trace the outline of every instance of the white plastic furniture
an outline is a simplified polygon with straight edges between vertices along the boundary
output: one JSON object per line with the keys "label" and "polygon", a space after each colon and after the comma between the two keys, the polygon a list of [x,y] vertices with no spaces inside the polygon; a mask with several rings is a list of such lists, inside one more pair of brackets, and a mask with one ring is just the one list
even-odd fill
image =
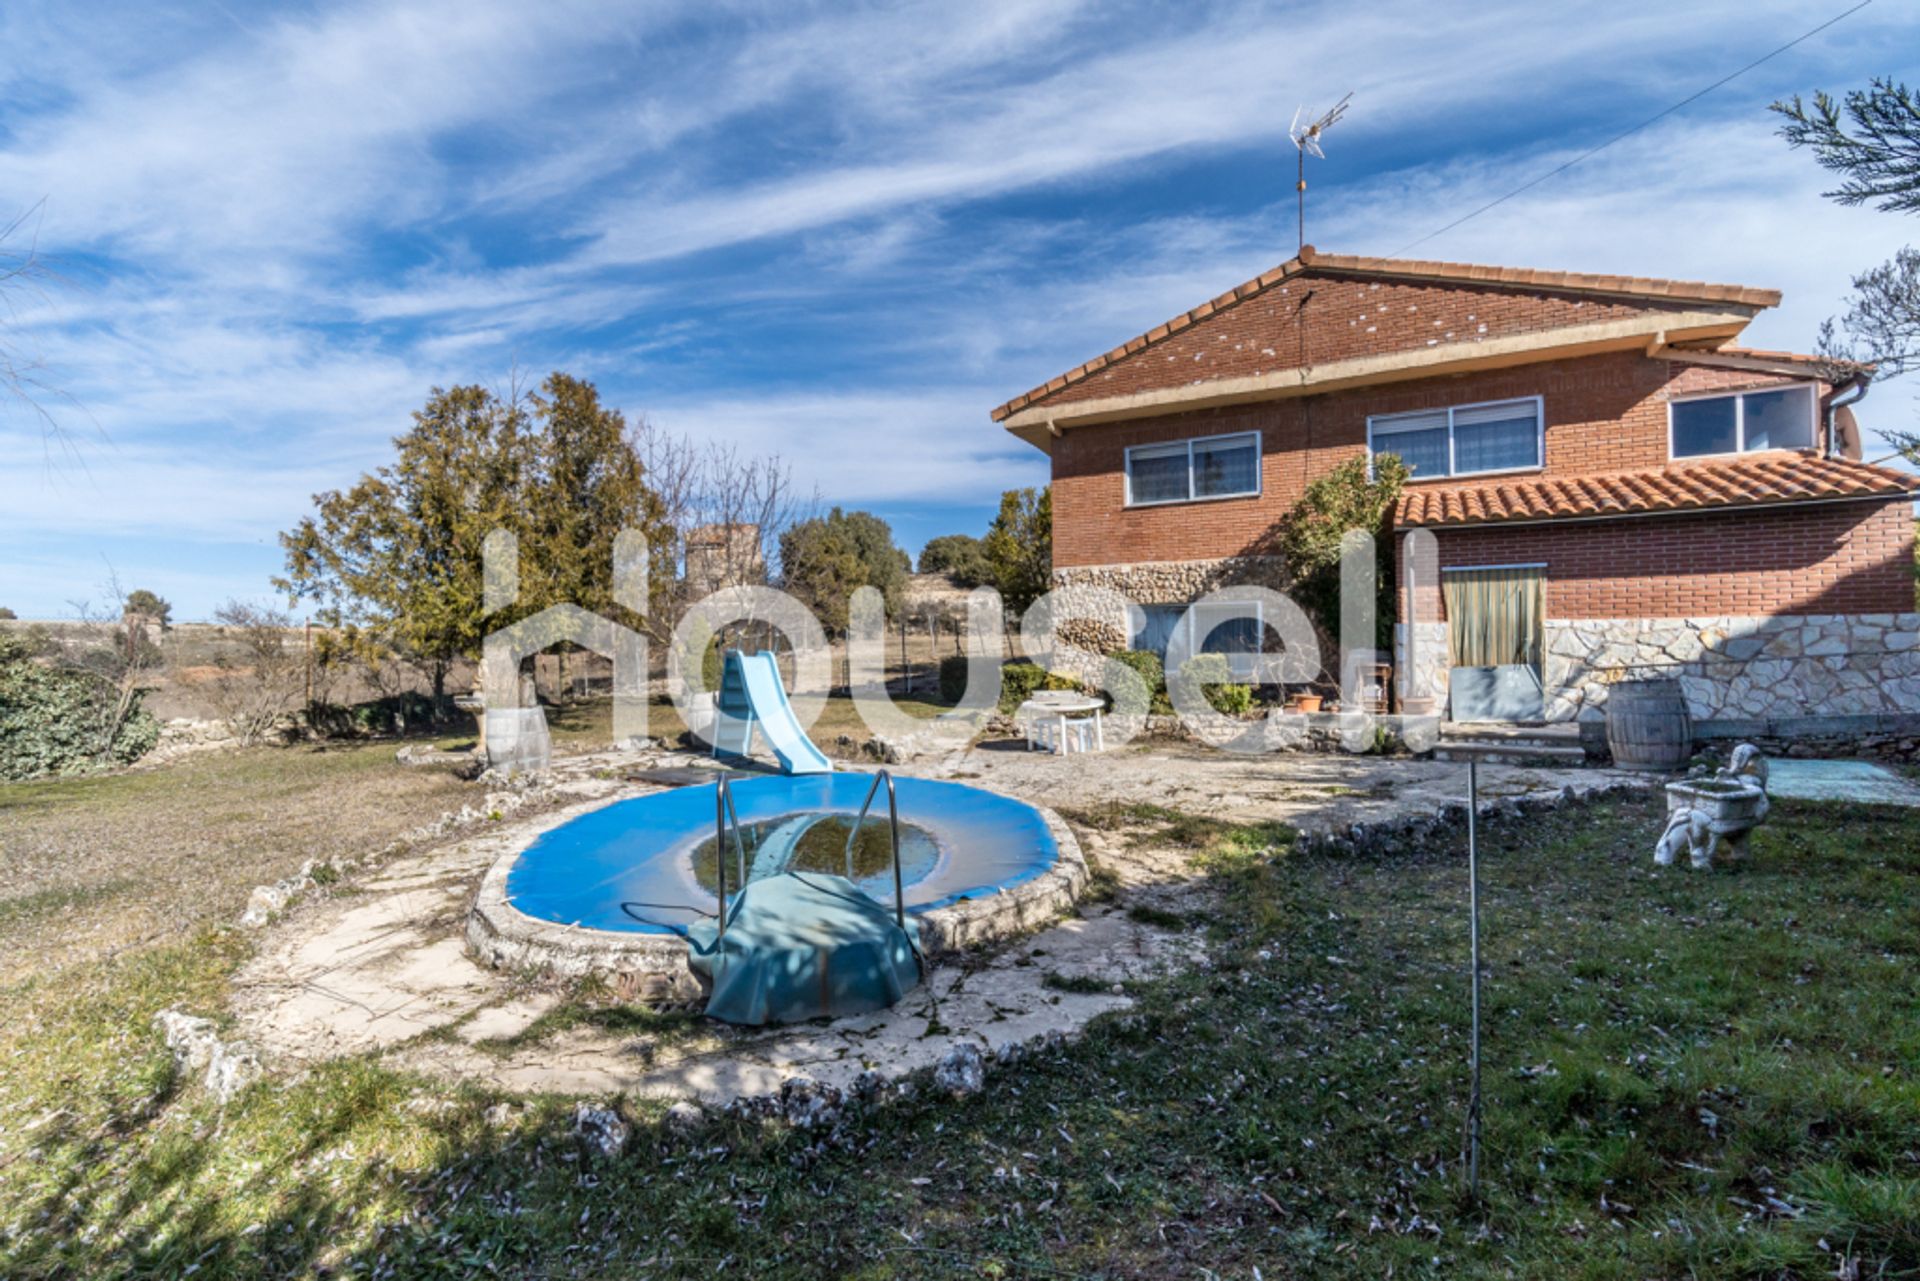
{"label": "white plastic furniture", "polygon": [[1068,691],[1039,691],[1016,711],[1016,718],[1024,725],[1028,750],[1037,746],[1061,755],[1075,751],[1104,751],[1103,700]]}

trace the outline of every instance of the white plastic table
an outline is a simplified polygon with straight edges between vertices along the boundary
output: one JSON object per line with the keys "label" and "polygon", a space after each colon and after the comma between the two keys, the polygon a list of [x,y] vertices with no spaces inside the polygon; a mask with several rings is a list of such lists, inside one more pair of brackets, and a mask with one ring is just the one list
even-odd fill
{"label": "white plastic table", "polygon": [[[1016,718],[1035,721],[1052,720],[1056,726],[1053,749],[1056,754],[1069,754],[1072,735],[1067,731],[1072,718],[1083,719],[1091,713],[1095,751],[1104,751],[1102,714],[1105,706],[1103,699],[1085,696],[1026,701],[1017,709]],[[1027,746],[1032,750],[1031,734]]]}

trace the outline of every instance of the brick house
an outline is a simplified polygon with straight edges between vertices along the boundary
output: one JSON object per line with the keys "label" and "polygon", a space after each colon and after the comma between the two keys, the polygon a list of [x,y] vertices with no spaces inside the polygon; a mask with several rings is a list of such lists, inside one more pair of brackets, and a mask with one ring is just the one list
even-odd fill
{"label": "brick house", "polygon": [[[1430,691],[1457,720],[1598,720],[1609,684],[1626,676],[1676,675],[1707,732],[1770,732],[1809,716],[1831,730],[1864,729],[1920,711],[1920,616],[1914,613],[1912,475],[1860,461],[1860,432],[1847,405],[1864,395],[1870,369],[1739,347],[1733,341],[1778,292],[1740,286],[1319,254],[1309,247],[1286,263],[998,407],[993,420],[1052,457],[1055,584],[1115,588],[1141,604],[1117,624],[1133,647],[1162,648],[1194,599],[1223,584],[1286,585],[1285,568],[1273,554],[1272,531],[1311,480],[1348,458],[1395,452],[1414,470],[1398,509],[1396,682],[1409,711]],[[1204,648],[1230,649],[1247,640],[1225,627]]]}

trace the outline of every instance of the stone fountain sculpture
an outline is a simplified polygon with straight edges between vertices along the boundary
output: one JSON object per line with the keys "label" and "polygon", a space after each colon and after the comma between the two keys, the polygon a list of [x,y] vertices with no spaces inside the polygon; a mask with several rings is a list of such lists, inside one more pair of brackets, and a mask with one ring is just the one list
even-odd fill
{"label": "stone fountain sculpture", "polygon": [[1767,792],[1768,766],[1756,746],[1744,742],[1734,749],[1730,763],[1710,777],[1679,781],[1666,784],[1669,820],[1655,851],[1655,863],[1664,866],[1674,864],[1682,848],[1688,851],[1692,868],[1710,870],[1718,853],[1733,858],[1743,854],[1747,837],[1766,817],[1771,807]]}

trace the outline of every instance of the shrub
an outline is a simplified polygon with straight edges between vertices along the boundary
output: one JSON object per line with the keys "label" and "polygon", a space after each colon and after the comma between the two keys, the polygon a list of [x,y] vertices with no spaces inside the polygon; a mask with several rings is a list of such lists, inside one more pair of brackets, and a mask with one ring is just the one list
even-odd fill
{"label": "shrub", "polygon": [[1254,698],[1252,687],[1234,682],[1227,657],[1220,654],[1199,654],[1189,659],[1179,670],[1174,680],[1188,691],[1197,692],[1215,711],[1228,715],[1243,715],[1253,710]]}
{"label": "shrub", "polygon": [[1011,713],[1039,690],[1083,690],[1081,683],[1067,676],[1052,673],[1031,662],[1016,661],[1002,667],[1002,692],[999,706],[1001,711]]}
{"label": "shrub", "polygon": [[207,688],[229,730],[242,746],[250,746],[267,737],[281,717],[301,702],[305,675],[304,655],[292,639],[293,620],[287,614],[269,607],[231,599],[214,613],[224,644],[216,658],[216,675]]}
{"label": "shrub", "polygon": [[968,675],[969,659],[964,655],[948,655],[940,660],[938,684],[940,698],[947,703],[958,703],[965,695]]}
{"label": "shrub", "polygon": [[1145,706],[1134,706],[1121,695],[1115,695],[1113,712],[1118,715],[1169,714],[1172,709],[1167,692],[1163,661],[1155,652],[1143,650],[1123,650],[1110,654],[1111,658],[1134,671],[1146,686],[1147,700]]}
{"label": "shrub", "polygon": [[[109,764],[128,764],[147,753],[158,742],[160,727],[153,715],[139,706],[140,692],[130,694],[131,703],[114,731],[119,695],[114,685],[91,673],[55,667],[34,660],[30,643],[0,633],[0,779],[21,780],[48,774],[70,774]],[[111,733],[111,743],[102,742]]]}
{"label": "shrub", "polygon": [[353,705],[318,702],[307,709],[308,724],[313,733],[325,738],[353,737],[402,732],[411,726],[432,724],[441,719],[441,710],[432,697],[424,693],[409,691]]}
{"label": "shrub", "polygon": [[1252,686],[1237,683],[1206,687],[1205,695],[1209,703],[1215,710],[1227,715],[1238,716],[1252,712],[1255,702]]}
{"label": "shrub", "polygon": [[0,607],[0,621],[13,621],[17,619],[17,614],[10,608],[4,607]]}
{"label": "shrub", "polygon": [[1297,599],[1329,637],[1340,634],[1341,539],[1351,530],[1365,531],[1376,539],[1377,645],[1390,650],[1395,613],[1392,515],[1410,471],[1395,454],[1377,454],[1371,460],[1355,457],[1310,483],[1277,528],[1279,551],[1294,578],[1288,593]]}

